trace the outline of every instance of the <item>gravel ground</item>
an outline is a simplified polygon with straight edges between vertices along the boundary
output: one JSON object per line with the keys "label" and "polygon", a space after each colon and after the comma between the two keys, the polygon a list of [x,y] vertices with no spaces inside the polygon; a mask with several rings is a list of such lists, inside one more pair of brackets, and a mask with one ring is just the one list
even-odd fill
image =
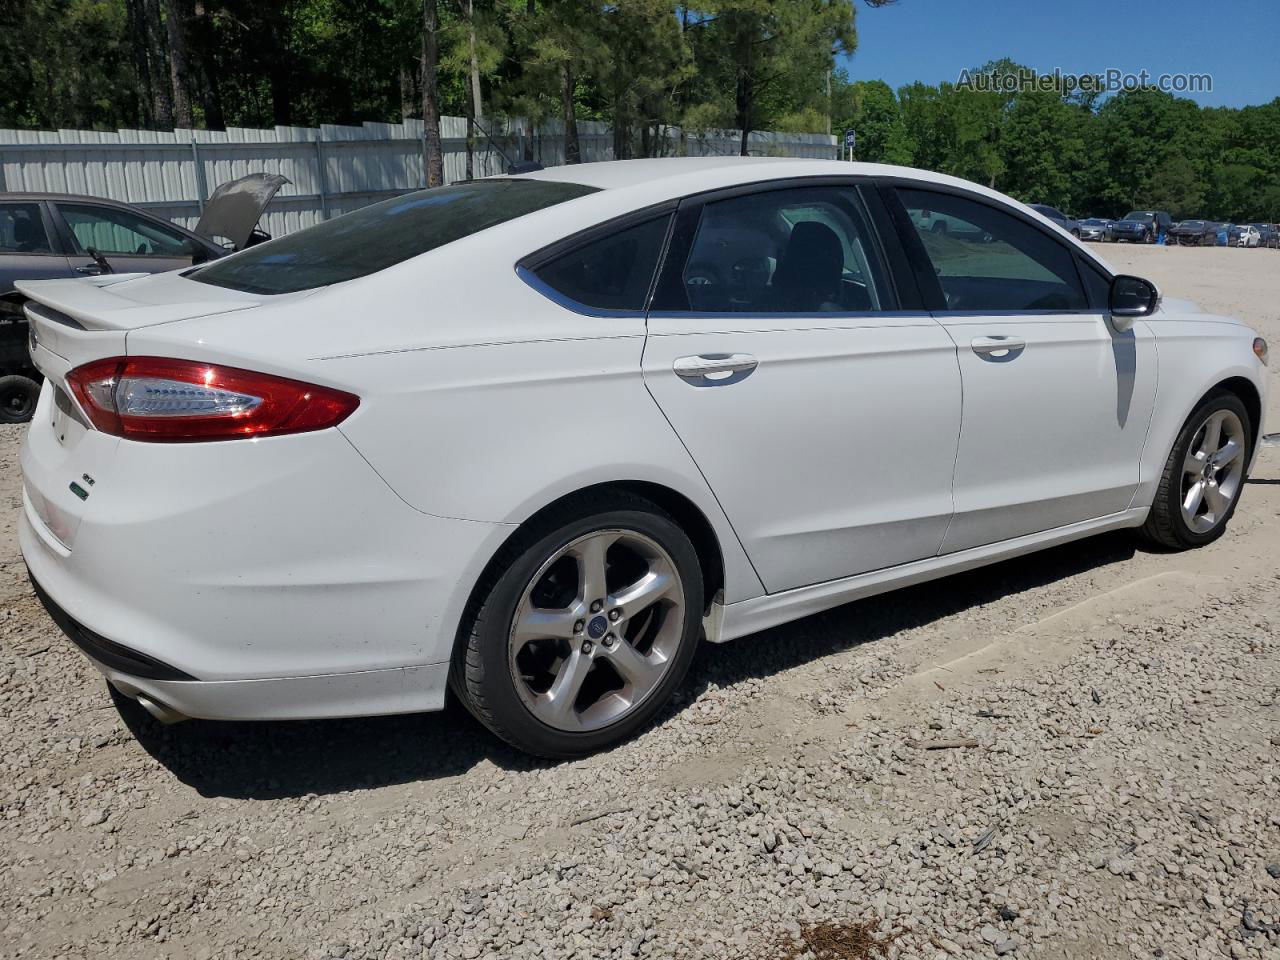
{"label": "gravel ground", "polygon": [[[839,609],[729,645],[703,648],[679,702],[638,740],[578,763],[535,763],[502,747],[462,713],[315,723],[157,725],[130,704],[114,705],[99,677],[51,626],[31,594],[13,535],[19,501],[18,430],[2,430],[0,444],[0,957],[347,958],[691,958],[910,957],[1280,957],[1280,447],[1268,448],[1227,537],[1208,549],[1178,556],[1136,551],[1130,537],[1111,535]],[[1232,302],[1280,343],[1274,313],[1280,277],[1268,251],[1108,249],[1117,265],[1154,276],[1172,293]]]}

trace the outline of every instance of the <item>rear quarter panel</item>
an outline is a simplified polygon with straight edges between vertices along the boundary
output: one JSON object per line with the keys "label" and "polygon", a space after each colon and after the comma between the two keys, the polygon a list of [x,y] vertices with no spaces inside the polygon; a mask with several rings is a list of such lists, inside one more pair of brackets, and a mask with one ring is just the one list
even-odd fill
{"label": "rear quarter panel", "polygon": [[502,252],[503,269],[488,266],[495,252],[464,240],[368,279],[344,284],[294,303],[131,330],[127,352],[221,362],[348,390],[362,397],[359,409],[339,428],[399,496],[419,511],[439,517],[518,524],[561,496],[604,482],[641,481],[663,485],[685,496],[702,511],[717,535],[725,564],[727,602],[756,596],[764,591],[710,488],[645,387],[640,370],[646,330],[643,316],[585,316],[553,303],[516,277],[514,252],[534,247],[528,236]]}
{"label": "rear quarter panel", "polygon": [[361,410],[340,428],[402,497],[419,509],[439,516],[519,524],[551,502],[587,487],[619,480],[656,483],[684,495],[699,508],[717,533],[726,566],[726,601],[759,595],[761,587],[734,534],[693,461],[646,390],[639,370],[644,334],[634,326],[629,333],[616,336],[407,351],[322,362],[333,377],[363,383]]}

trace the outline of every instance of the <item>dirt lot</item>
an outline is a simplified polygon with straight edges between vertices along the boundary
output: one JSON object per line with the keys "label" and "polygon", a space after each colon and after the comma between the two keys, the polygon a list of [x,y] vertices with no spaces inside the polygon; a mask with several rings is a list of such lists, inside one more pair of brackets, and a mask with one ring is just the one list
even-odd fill
{"label": "dirt lot", "polygon": [[[635,742],[578,763],[537,764],[504,749],[461,713],[322,723],[158,726],[127,706],[117,711],[99,678],[50,624],[31,595],[13,533],[19,502],[16,429],[0,436],[0,820],[0,957],[453,958],[524,957],[795,958],[825,948],[835,957],[913,957],[1280,957],[1280,447],[1267,450],[1228,535],[1208,550],[1176,556],[1139,552],[1125,535],[1100,538],[849,607],[701,653],[680,702]],[[1280,346],[1280,256],[1276,252],[1106,247],[1116,265],[1153,278],[1169,293],[1246,316]],[[1280,382],[1271,401],[1271,430],[1280,430]],[[925,750],[934,741],[971,739],[975,746]]]}

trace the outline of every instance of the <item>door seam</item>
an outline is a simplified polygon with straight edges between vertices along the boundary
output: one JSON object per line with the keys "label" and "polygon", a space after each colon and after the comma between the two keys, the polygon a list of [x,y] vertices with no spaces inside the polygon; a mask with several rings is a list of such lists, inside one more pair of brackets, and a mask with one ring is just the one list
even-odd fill
{"label": "door seam", "polygon": [[649,337],[648,326],[648,313],[645,319],[646,331],[640,361],[641,380],[647,394],[677,440],[686,453],[698,473],[736,540],[753,573],[767,596],[771,592],[740,536],[732,519],[697,460],[649,387],[645,362]]}
{"label": "door seam", "polygon": [[930,316],[946,335],[953,345],[953,351],[960,387],[960,410],[959,427],[956,440],[950,487],[951,513],[935,556],[941,557],[944,553],[944,548],[957,515],[956,482],[959,458],[964,436],[965,418],[965,382],[959,344],[945,323],[940,320],[935,313],[930,312]]}

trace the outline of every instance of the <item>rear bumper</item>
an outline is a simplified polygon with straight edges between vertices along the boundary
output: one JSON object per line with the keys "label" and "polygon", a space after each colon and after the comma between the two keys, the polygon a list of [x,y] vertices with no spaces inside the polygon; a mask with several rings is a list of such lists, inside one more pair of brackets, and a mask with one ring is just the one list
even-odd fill
{"label": "rear bumper", "polygon": [[73,619],[32,577],[32,586],[52,619],[111,684],[125,696],[139,701],[156,717],[166,722],[192,718],[229,721],[248,721],[325,718],[418,712],[441,709],[445,702],[449,663],[335,674],[243,680],[201,681],[186,676],[176,669],[97,635]]}
{"label": "rear bumper", "polygon": [[[170,445],[120,441],[87,461],[108,439],[90,430],[76,445],[60,443],[49,425],[47,388],[22,450],[24,487],[18,538],[31,575],[67,633],[119,690],[149,696],[190,717],[256,719],[408,712],[440,708],[456,630],[473,584],[512,527],[429,516],[403,503],[337,430],[249,441]],[[85,496],[67,494],[74,481]]]}

